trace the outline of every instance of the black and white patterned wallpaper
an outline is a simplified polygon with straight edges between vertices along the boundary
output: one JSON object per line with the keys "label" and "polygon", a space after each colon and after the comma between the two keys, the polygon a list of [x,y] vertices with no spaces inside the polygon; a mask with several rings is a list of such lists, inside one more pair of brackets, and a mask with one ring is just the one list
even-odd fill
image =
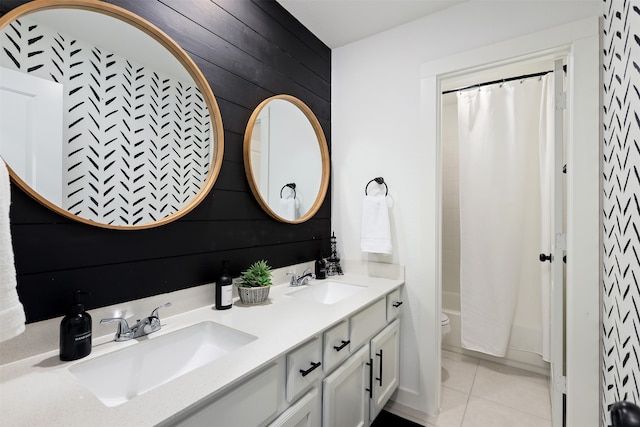
{"label": "black and white patterned wallpaper", "polygon": [[603,51],[603,82],[604,86],[603,107],[604,140],[603,145],[603,210],[602,333],[602,425],[610,425],[609,409],[612,403],[622,400],[631,401],[640,404],[640,161],[640,1],[605,0]]}
{"label": "black and white patterned wallpaper", "polygon": [[34,76],[64,84],[64,115],[63,184],[62,207],[77,215],[106,224],[127,225],[157,221],[179,210],[189,199],[197,194],[206,178],[211,162],[211,126],[205,101],[194,82],[183,82],[173,77],[166,76],[133,61],[24,18],[6,27],[0,34],[3,49],[0,53],[0,66],[22,71]]}

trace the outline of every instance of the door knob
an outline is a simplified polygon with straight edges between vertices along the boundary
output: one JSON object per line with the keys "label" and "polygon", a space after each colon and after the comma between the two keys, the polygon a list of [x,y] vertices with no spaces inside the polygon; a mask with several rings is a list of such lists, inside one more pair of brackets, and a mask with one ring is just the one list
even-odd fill
{"label": "door knob", "polygon": [[552,256],[551,254],[547,255],[543,253],[542,252],[539,256],[539,260],[542,262],[548,261],[551,262],[552,260]]}

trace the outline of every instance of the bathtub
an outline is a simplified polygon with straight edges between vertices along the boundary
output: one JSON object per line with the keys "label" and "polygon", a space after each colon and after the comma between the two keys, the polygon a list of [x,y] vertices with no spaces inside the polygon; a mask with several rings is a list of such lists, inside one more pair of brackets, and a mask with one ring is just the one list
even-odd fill
{"label": "bathtub", "polygon": [[[550,370],[549,363],[544,361],[540,355],[532,353],[509,348],[507,354],[502,358],[462,348],[461,341],[461,326],[460,297],[459,293],[446,291],[442,291],[442,311],[449,317],[450,321],[451,331],[442,339],[442,348],[443,350],[465,355],[496,363],[523,369],[540,374],[549,376]],[[514,325],[514,333],[527,333],[527,331],[518,331],[518,326]]]}

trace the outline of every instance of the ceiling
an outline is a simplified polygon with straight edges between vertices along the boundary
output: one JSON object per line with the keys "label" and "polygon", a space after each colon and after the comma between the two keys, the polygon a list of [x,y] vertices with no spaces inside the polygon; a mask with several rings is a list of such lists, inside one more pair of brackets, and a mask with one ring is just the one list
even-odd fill
{"label": "ceiling", "polygon": [[468,0],[277,0],[280,4],[330,48],[336,48],[409,22]]}

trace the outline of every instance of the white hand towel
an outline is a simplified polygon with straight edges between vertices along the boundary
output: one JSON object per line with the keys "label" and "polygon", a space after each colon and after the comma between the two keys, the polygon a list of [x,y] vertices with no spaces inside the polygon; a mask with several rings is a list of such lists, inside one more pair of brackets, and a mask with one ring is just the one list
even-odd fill
{"label": "white hand towel", "polygon": [[368,195],[364,197],[362,211],[361,250],[364,252],[386,254],[391,254],[392,250],[390,226],[387,201],[385,195]]}
{"label": "white hand towel", "polygon": [[298,219],[297,212],[297,207],[298,203],[297,199],[290,197],[286,198],[280,198],[279,203],[278,211],[278,215],[284,218],[284,219],[292,221]]}
{"label": "white hand towel", "polygon": [[0,341],[4,341],[14,337],[22,333],[25,329],[25,316],[24,309],[19,300],[16,288],[16,276],[10,230],[10,220],[9,216],[10,204],[10,190],[9,175],[5,164],[2,158],[0,158]]}

